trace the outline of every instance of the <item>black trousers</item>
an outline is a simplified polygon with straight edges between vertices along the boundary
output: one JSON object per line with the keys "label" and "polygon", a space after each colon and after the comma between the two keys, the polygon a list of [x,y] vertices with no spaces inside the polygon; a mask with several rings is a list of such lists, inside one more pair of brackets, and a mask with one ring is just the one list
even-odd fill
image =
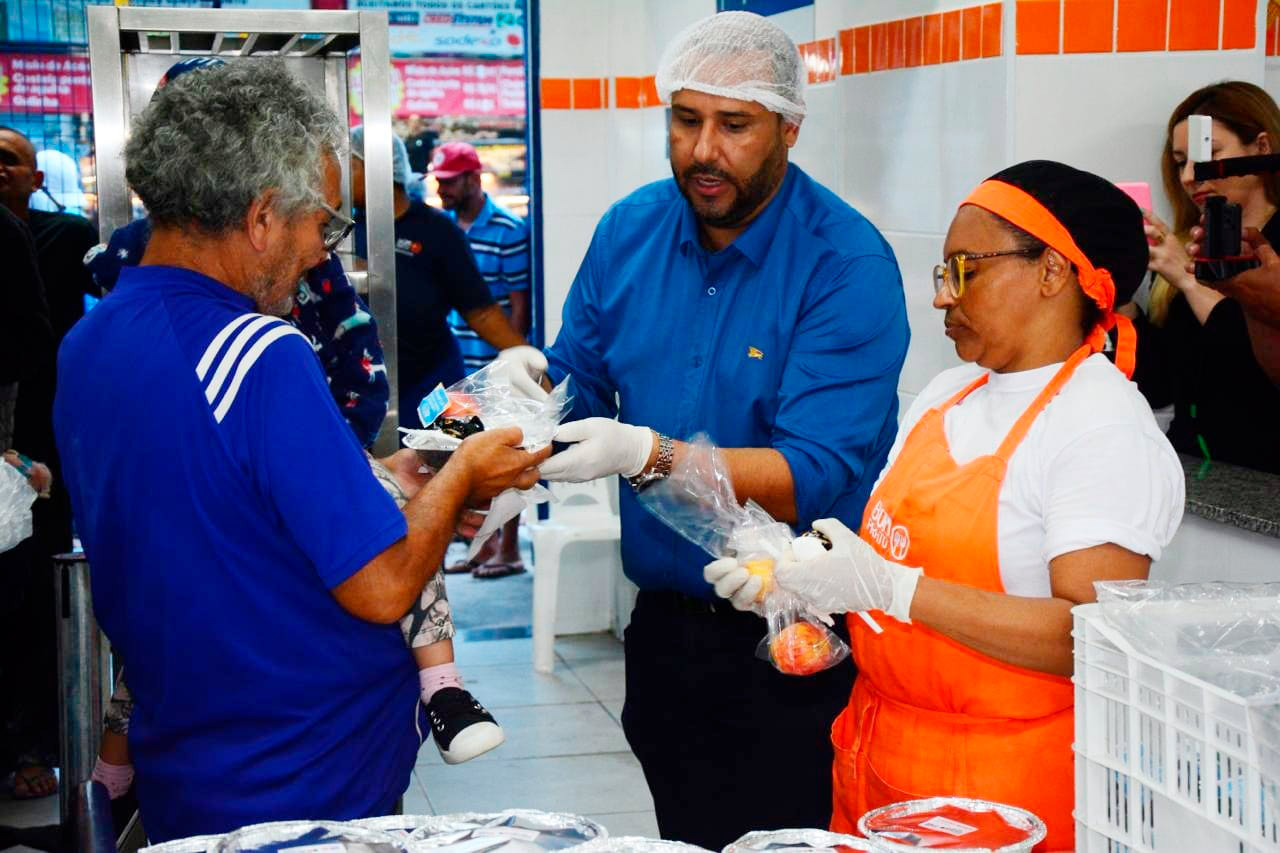
{"label": "black trousers", "polygon": [[661,837],[717,850],[751,830],[828,827],[832,809],[832,751],[829,728],[849,699],[856,671],[851,660],[811,677],[786,676],[755,656],[755,648],[765,633],[764,619],[735,610],[726,602],[709,603],[668,591],[641,591],[625,636],[626,698],[621,721],[630,746],[641,764],[654,801]]}

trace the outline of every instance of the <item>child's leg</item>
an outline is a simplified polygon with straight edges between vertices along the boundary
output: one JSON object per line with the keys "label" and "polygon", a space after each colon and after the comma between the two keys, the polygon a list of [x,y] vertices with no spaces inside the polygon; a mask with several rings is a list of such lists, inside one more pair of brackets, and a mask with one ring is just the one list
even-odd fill
{"label": "child's leg", "polygon": [[115,687],[104,715],[105,725],[98,757],[90,779],[100,782],[107,788],[110,799],[117,799],[128,791],[132,784],[134,773],[129,753],[127,735],[128,727],[133,708],[133,700],[123,677],[124,671],[122,667],[117,676]]}
{"label": "child's leg", "polygon": [[[505,736],[492,716],[464,689],[453,658],[452,638],[455,633],[445,589],[444,573],[442,569],[435,572],[424,587],[418,599],[400,623],[401,630],[418,666],[422,700],[431,723],[433,738],[445,761],[452,764],[469,760],[500,745]],[[390,472],[370,455],[370,464],[374,474],[401,508],[408,499]]]}

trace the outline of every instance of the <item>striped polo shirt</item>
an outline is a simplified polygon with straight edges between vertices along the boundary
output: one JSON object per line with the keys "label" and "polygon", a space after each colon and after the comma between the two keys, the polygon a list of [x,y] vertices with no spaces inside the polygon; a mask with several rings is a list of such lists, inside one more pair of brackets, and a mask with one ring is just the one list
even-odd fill
{"label": "striped polo shirt", "polygon": [[[530,290],[530,263],[528,226],[523,220],[498,205],[486,194],[485,206],[467,231],[467,238],[478,267],[496,302],[510,315],[510,293]],[[491,361],[497,352],[477,336],[455,310],[450,314],[449,323],[459,343],[467,373],[473,372]]]}

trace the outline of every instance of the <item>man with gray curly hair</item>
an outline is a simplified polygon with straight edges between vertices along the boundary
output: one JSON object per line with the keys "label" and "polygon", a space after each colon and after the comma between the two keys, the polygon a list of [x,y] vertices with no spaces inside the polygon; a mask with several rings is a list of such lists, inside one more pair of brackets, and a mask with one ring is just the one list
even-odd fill
{"label": "man with gray curly hair", "polygon": [[347,819],[389,813],[406,787],[417,749],[418,677],[397,625],[437,568],[463,511],[510,487],[536,483],[540,454],[521,452],[519,429],[488,431],[465,441],[439,473],[424,483],[412,450],[382,460],[411,495],[402,510],[375,479],[360,445],[337,409],[307,338],[282,319],[302,273],[324,260],[350,226],[341,214],[337,152],[344,139],[336,116],[277,60],[246,60],[177,79],[162,89],[135,122],[125,151],[127,179],[147,206],[154,229],[139,266],[122,269],[114,291],[67,336],[60,353],[61,383],[55,405],[55,432],[65,460],[67,487],[93,574],[95,614],[127,668],[136,706],[128,728],[138,798],[151,841],[226,831],[255,822],[297,818]]}

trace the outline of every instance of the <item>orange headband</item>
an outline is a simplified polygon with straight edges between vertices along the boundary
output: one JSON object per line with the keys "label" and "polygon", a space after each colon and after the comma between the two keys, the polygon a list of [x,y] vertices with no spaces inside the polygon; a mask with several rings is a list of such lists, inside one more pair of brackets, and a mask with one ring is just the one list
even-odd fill
{"label": "orange headband", "polygon": [[1070,233],[1054,215],[1030,194],[1010,184],[994,180],[988,180],[979,185],[961,205],[973,205],[984,209],[1004,219],[1035,237],[1060,253],[1077,267],[1080,287],[1103,312],[1103,318],[1088,335],[1087,342],[1093,352],[1101,352],[1105,346],[1107,334],[1112,328],[1117,328],[1115,364],[1128,377],[1132,376],[1136,360],[1136,332],[1128,318],[1114,313],[1115,285],[1109,271],[1104,268],[1096,268],[1079,248]]}

